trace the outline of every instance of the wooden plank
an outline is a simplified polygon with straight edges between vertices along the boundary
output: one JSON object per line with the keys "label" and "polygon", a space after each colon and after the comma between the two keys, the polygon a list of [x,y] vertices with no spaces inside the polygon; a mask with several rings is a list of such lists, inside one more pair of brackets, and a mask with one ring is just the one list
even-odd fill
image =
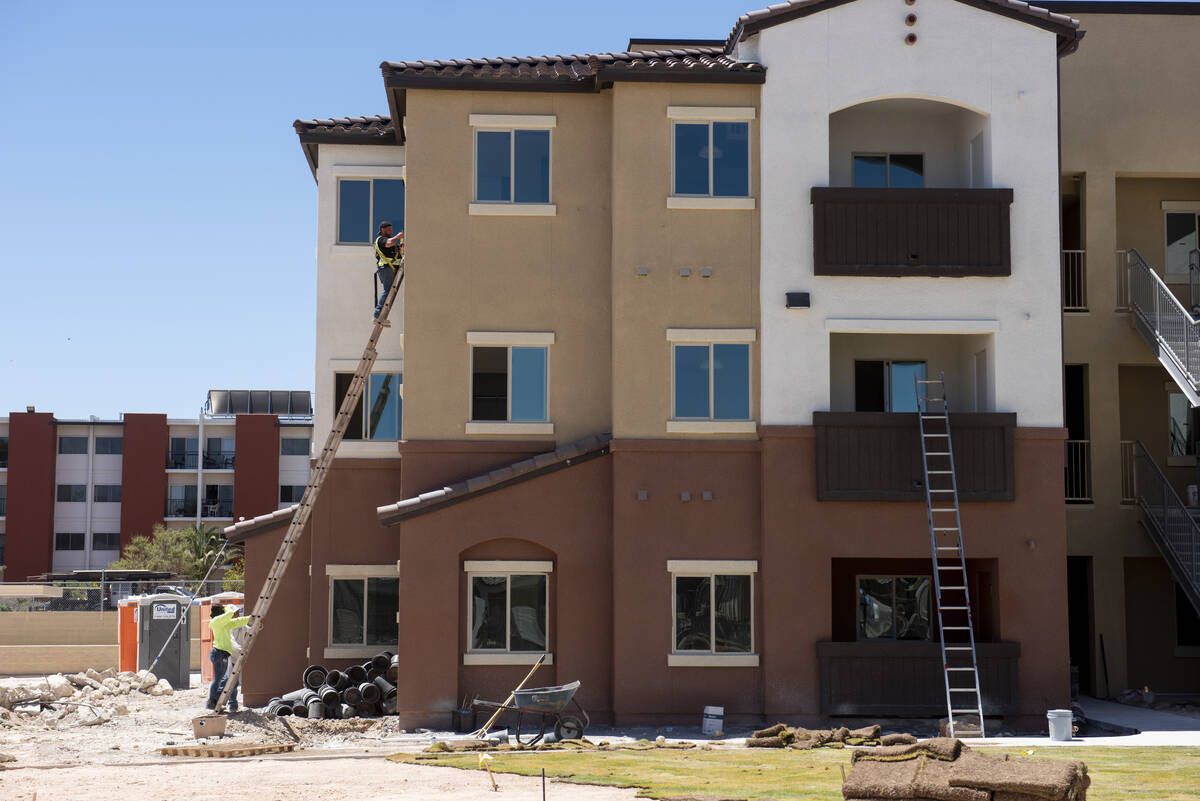
{"label": "wooden plank", "polygon": [[183,756],[217,758],[226,758],[252,756],[264,754],[292,752],[296,747],[295,743],[254,744],[221,743],[210,745],[175,746],[160,748],[160,754],[167,756]]}

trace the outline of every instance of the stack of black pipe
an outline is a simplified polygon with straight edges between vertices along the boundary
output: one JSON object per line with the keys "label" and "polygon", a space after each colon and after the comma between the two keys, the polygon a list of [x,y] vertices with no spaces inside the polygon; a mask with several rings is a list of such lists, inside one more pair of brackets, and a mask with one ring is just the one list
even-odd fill
{"label": "stack of black pipe", "polygon": [[396,714],[396,680],[398,673],[398,658],[390,652],[382,652],[361,665],[354,665],[344,670],[328,669],[319,665],[309,666],[302,674],[302,688],[271,699],[266,710],[268,714],[314,718],[341,719]]}

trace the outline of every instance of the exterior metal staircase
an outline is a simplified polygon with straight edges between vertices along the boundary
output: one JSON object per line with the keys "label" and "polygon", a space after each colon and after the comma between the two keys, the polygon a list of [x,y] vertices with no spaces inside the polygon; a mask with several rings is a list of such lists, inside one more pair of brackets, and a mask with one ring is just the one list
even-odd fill
{"label": "exterior metal staircase", "polygon": [[949,737],[985,736],[977,657],[966,567],[949,419],[950,412],[943,373],[936,379],[915,379],[933,572],[948,715]]}
{"label": "exterior metal staircase", "polygon": [[1130,304],[1135,328],[1194,407],[1200,406],[1200,323],[1182,302],[1176,298],[1163,280],[1147,263],[1135,248],[1126,252]]}
{"label": "exterior metal staircase", "polygon": [[373,324],[368,341],[310,477],[263,585],[260,590],[248,624],[244,645],[230,665],[225,684],[216,705],[217,712],[224,711],[232,690],[236,687],[279,585],[293,555],[297,543],[310,516],[346,430],[362,396],[377,355],[376,347],[404,279],[404,267],[400,266],[377,318]]}
{"label": "exterior metal staircase", "polygon": [[1187,507],[1141,441],[1134,444],[1136,500],[1143,513],[1143,525],[1158,548],[1176,580],[1195,609],[1200,613],[1200,526],[1194,516],[1200,512]]}

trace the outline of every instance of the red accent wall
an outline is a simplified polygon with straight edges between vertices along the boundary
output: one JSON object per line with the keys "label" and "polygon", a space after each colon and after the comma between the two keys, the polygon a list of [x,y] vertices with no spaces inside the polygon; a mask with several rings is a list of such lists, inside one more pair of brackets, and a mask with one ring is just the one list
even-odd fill
{"label": "red accent wall", "polygon": [[155,526],[163,522],[167,489],[167,479],[165,468],[168,445],[168,428],[166,414],[142,414],[126,413],[123,418],[125,423],[123,435],[122,464],[122,493],[120,543],[123,550],[135,536],[150,534]]}
{"label": "red accent wall", "polygon": [[51,413],[12,413],[9,418],[9,459],[4,579],[11,581],[24,581],[27,577],[50,571],[52,567],[57,430]]}
{"label": "red accent wall", "polygon": [[259,414],[244,414],[236,417],[236,453],[234,483],[234,518],[249,518],[276,510],[279,503],[279,463],[280,441],[278,419],[277,415]]}

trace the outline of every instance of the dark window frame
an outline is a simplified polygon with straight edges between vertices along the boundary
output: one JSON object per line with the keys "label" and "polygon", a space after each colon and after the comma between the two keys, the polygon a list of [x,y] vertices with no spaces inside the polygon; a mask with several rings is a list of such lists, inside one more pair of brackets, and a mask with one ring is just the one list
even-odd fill
{"label": "dark window frame", "polygon": [[[868,573],[855,575],[854,583],[856,598],[855,625],[856,638],[857,642],[933,642],[937,623],[934,614],[934,596],[936,592],[932,576],[928,574],[884,574]],[[903,579],[922,579],[927,582],[926,617],[929,622],[928,635],[922,639],[897,637],[894,612],[897,606],[896,600],[898,582]],[[860,587],[863,580],[891,580],[892,603],[890,609],[893,614],[890,637],[869,637],[864,632],[859,612],[863,597]]]}
{"label": "dark window frame", "polygon": [[[857,188],[892,188],[892,160],[896,157],[910,158],[915,157],[920,159],[921,188],[925,188],[927,175],[924,152],[884,152],[863,151],[851,153],[851,185]],[[855,172],[856,160],[861,157],[866,158],[883,158],[885,183],[882,187],[859,185],[855,179]]]}
{"label": "dark window frame", "polygon": [[[671,637],[671,653],[681,655],[711,656],[746,655],[755,654],[757,623],[755,612],[756,570],[696,571],[683,569],[671,573],[671,606],[672,614]],[[718,578],[749,578],[749,608],[748,623],[750,634],[750,641],[747,650],[720,649],[716,647],[718,640],[718,599],[716,598]],[[678,582],[680,578],[691,579],[707,579],[709,594],[708,608],[709,628],[708,637],[709,649],[688,649],[679,647],[681,618],[678,606]]]}
{"label": "dark window frame", "polygon": [[[358,576],[329,576],[329,610],[327,648],[381,647],[396,644],[399,632],[397,618],[399,607],[399,576],[362,575]],[[335,617],[338,611],[336,604],[338,582],[360,585],[362,602],[361,635],[360,641],[356,642],[335,641]],[[394,608],[389,604],[383,611],[372,614],[369,582],[373,581],[396,582],[396,592],[391,595]],[[370,637],[371,624],[382,624],[387,630],[380,634],[377,628],[375,638]]]}
{"label": "dark window frame", "polygon": [[[404,388],[403,373],[383,371],[369,374],[366,386],[360,396],[356,409],[351,415],[344,436],[344,440],[371,442],[395,442],[403,439],[403,410]],[[370,418],[371,405],[368,401],[370,394],[372,376],[395,376],[400,405],[400,418],[397,422],[398,439],[371,438],[367,429]],[[334,414],[338,413],[353,377],[353,373],[334,372]]]}
{"label": "dark window frame", "polygon": [[[93,503],[120,503],[122,500],[122,484],[95,484],[93,487]],[[113,491],[115,489],[115,497],[112,497]]]}
{"label": "dark window frame", "polygon": [[[58,438],[58,454],[63,455],[88,455],[88,437],[75,435],[60,435]],[[73,443],[73,447],[78,447],[78,443],[82,442],[83,450],[77,450],[65,449],[68,442]]]}
{"label": "dark window frame", "polygon": [[[526,569],[508,571],[486,570],[466,572],[466,585],[467,599],[466,652],[472,654],[498,655],[503,654],[519,654],[552,653],[552,644],[550,628],[551,612],[551,572]],[[512,582],[513,578],[541,578],[544,595],[542,599],[545,611],[545,618],[541,622],[545,640],[544,647],[539,649],[519,650],[512,648],[513,630]],[[504,648],[484,648],[476,646],[474,626],[476,600],[473,590],[475,579],[505,579],[505,621]]]}
{"label": "dark window frame", "polygon": [[[55,532],[54,547],[54,551],[81,551],[86,550],[86,536],[85,532]],[[61,546],[65,543],[65,547]]]}
{"label": "dark window frame", "polygon": [[95,439],[95,451],[96,455],[123,455],[123,436],[98,436]]}
{"label": "dark window frame", "polygon": [[[87,484],[56,484],[56,503],[87,503]],[[79,492],[82,489],[82,497],[75,497]]]}

